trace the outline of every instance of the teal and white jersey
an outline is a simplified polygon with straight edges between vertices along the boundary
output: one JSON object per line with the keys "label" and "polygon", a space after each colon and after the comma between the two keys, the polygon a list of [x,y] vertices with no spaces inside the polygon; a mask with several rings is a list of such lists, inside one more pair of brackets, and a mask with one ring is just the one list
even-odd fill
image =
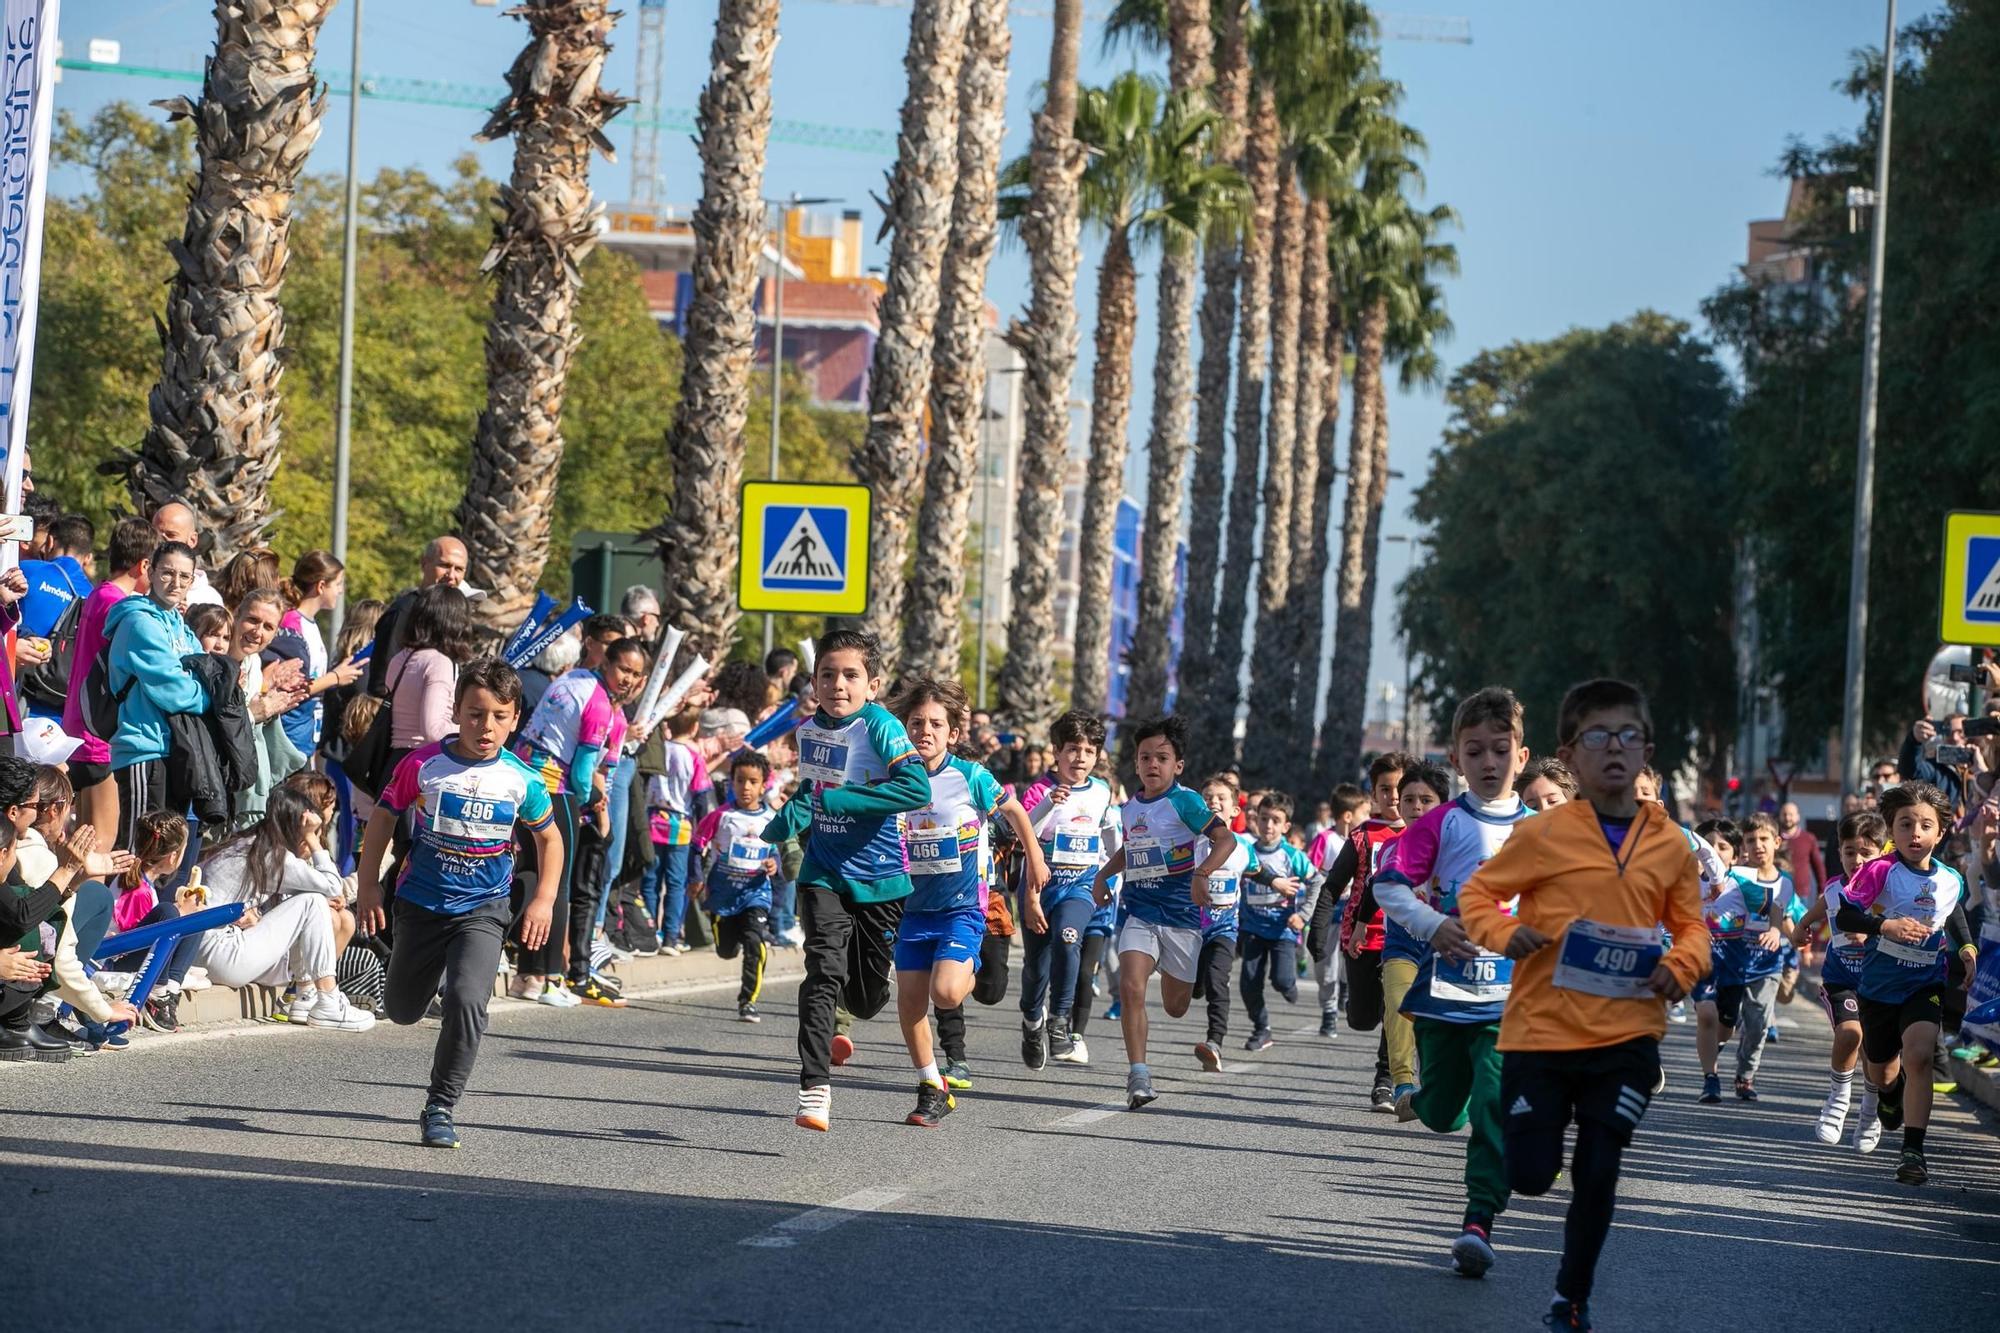
{"label": "teal and white jersey", "polygon": [[[798,729],[799,775],[817,787],[872,785],[887,780],[893,767],[917,758],[903,725],[883,706],[870,701],[847,719],[835,721],[819,711]],[[905,873],[904,816],[860,817],[829,814],[818,800],[814,800],[808,850],[815,863],[849,880],[871,881]]]}
{"label": "teal and white jersey", "polygon": [[1125,857],[1121,914],[1159,925],[1193,929],[1200,927],[1200,913],[1191,896],[1192,869],[1209,854],[1212,846],[1202,832],[1217,819],[1195,791],[1176,783],[1153,800],[1134,795],[1120,808]]}
{"label": "teal and white jersey", "polygon": [[915,890],[905,902],[905,912],[939,912],[984,905],[992,867],[988,820],[1006,799],[998,783],[986,768],[948,754],[937,769],[929,769],[932,797],[930,805],[904,816],[908,869]]}

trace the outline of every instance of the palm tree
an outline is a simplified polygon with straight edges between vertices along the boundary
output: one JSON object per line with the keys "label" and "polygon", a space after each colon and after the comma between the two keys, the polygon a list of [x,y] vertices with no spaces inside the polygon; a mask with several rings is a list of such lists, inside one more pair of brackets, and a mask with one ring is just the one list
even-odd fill
{"label": "palm tree", "polygon": [[686,318],[681,395],[666,442],[675,484],[671,513],[650,535],[659,543],[665,567],[663,619],[687,632],[690,650],[718,661],[735,638],[742,432],[747,412],[756,330],[754,294],[766,229],[761,189],[771,117],[771,75],[779,12],[779,0],[719,0],[708,83],[701,94],[697,118],[704,190],[690,224],[695,236],[692,297]]}
{"label": "palm tree", "polygon": [[957,175],[949,242],[944,261],[930,394],[932,436],[916,543],[921,555],[911,570],[911,593],[904,620],[903,659],[906,670],[925,670],[941,678],[955,677],[960,666],[966,542],[972,482],[978,463],[985,405],[985,276],[997,239],[997,192],[1011,36],[1007,24],[1007,0],[972,0],[960,73]]}
{"label": "palm tree", "polygon": [[280,299],[287,268],[294,190],[320,129],[325,100],[314,71],[316,42],[329,8],[318,0],[263,0],[258,4],[216,3],[216,53],[207,61],[199,103],[180,97],[156,103],[174,118],[194,121],[199,162],[182,237],[168,244],[176,262],[160,330],[163,367],[148,400],[150,428],[128,462],[128,488],[142,513],[175,498],[187,501],[212,544],[207,557],[217,564],[260,544],[270,520],[270,484],[281,457],[280,383],[285,360],[284,315]]}
{"label": "palm tree", "polygon": [[1420,210],[1405,195],[1405,183],[1420,183],[1421,175],[1408,159],[1385,159],[1372,165],[1355,204],[1351,271],[1343,280],[1360,309],[1353,391],[1355,410],[1351,437],[1333,657],[1329,666],[1325,717],[1319,752],[1323,780],[1340,781],[1358,770],[1364,718],[1380,520],[1388,483],[1386,413],[1382,368],[1392,351],[1423,374],[1420,350],[1449,328],[1441,313],[1441,298],[1430,274],[1456,272],[1456,250],[1432,239],[1457,216],[1446,206]]}
{"label": "palm tree", "polygon": [[511,179],[499,189],[501,214],[481,270],[498,275],[486,340],[487,404],[476,425],[467,488],[458,511],[458,528],[469,550],[468,580],[490,590],[477,606],[487,622],[512,626],[532,601],[547,558],[555,492],[564,448],[561,420],[570,357],[583,338],[575,323],[583,260],[595,244],[602,207],[592,201],[588,172],[593,146],[606,145],[601,128],[629,102],[599,87],[615,17],[604,0],[531,0],[510,12],[528,22],[531,38],[508,73],[509,92],[476,137],[484,143],[512,134],[516,148]]}
{"label": "palm tree", "polygon": [[1345,351],[1345,319],[1340,292],[1329,289],[1320,356],[1326,367],[1321,411],[1314,434],[1317,478],[1312,511],[1312,542],[1303,579],[1304,596],[1295,599],[1295,628],[1286,650],[1298,667],[1288,714],[1301,731],[1311,731],[1319,698],[1320,652],[1325,622],[1325,582],[1332,560],[1333,529],[1330,522],[1332,500],[1337,484],[1340,390]]}
{"label": "palm tree", "polygon": [[[1172,663],[1169,635],[1177,587],[1177,555],[1189,445],[1190,397],[1194,385],[1191,352],[1197,245],[1209,228],[1201,225],[1188,234],[1165,238],[1158,278],[1159,341],[1155,364],[1152,424],[1148,440],[1149,464],[1136,630],[1131,653],[1127,714],[1144,717],[1165,710]],[[1169,84],[1172,92],[1205,94],[1212,75],[1212,47],[1208,0],[1168,0]]]}
{"label": "palm tree", "polygon": [[1073,133],[1082,24],[1081,0],[1054,0],[1050,70],[1030,143],[1030,199],[1019,226],[1030,260],[1031,294],[1027,321],[1014,323],[1006,336],[1024,357],[1024,436],[1018,466],[1017,556],[1012,581],[1006,657],[997,682],[1002,714],[1023,730],[1039,734],[1056,713],[1054,587],[1062,521],[1061,488],[1068,447],[1070,386],[1077,352],[1075,285],[1078,262],[1078,183],[1085,161]]}
{"label": "palm tree", "polygon": [[[1231,217],[1240,206],[1241,180],[1232,167],[1205,159],[1201,149],[1221,128],[1220,118],[1194,97],[1164,94],[1158,81],[1128,72],[1105,88],[1080,91],[1075,133],[1092,156],[1080,186],[1083,217],[1108,231],[1099,273],[1089,460],[1079,536],[1073,706],[1102,712],[1109,689],[1112,552],[1117,506],[1124,492],[1132,385],[1130,363],[1137,322],[1137,286],[1133,244],[1178,239],[1211,219]],[[1015,184],[1025,182],[1027,163],[1016,162],[1007,173]]]}
{"label": "palm tree", "polygon": [[893,673],[899,655],[910,517],[923,455],[923,416],[929,393],[942,264],[950,235],[958,165],[958,83],[965,50],[969,0],[914,0],[905,64],[907,83],[897,161],[890,179],[882,234],[892,237],[870,379],[868,426],[852,460],[857,481],[871,487],[868,603],[862,622],[885,645],[885,670]]}

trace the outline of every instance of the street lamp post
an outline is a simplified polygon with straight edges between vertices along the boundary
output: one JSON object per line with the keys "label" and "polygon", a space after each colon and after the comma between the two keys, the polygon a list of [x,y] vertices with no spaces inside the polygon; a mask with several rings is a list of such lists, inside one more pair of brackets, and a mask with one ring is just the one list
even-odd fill
{"label": "street lamp post", "polygon": [[[774,269],[772,363],[770,393],[770,431],[767,479],[777,481],[780,469],[783,313],[785,266],[788,255],[789,226],[792,215],[799,207],[841,202],[837,199],[822,197],[803,198],[794,192],[783,201],[766,201],[781,210]],[[763,645],[766,656],[772,651],[775,641],[775,616],[767,611],[763,617]]]}
{"label": "street lamp post", "polygon": [[1887,0],[1881,111],[1877,151],[1864,343],[1861,413],[1857,454],[1842,734],[1843,791],[1851,793],[1861,790],[1866,638],[1883,289],[1886,261],[1886,235],[1896,38],[1896,0]]}
{"label": "street lamp post", "polygon": [[[335,558],[344,564],[347,558],[350,473],[353,358],[358,219],[358,144],[361,73],[363,0],[353,0],[347,157],[343,233],[341,318],[339,336],[336,426],[331,531],[331,546]],[[331,619],[333,631],[337,634],[344,618],[345,596],[332,608]]]}

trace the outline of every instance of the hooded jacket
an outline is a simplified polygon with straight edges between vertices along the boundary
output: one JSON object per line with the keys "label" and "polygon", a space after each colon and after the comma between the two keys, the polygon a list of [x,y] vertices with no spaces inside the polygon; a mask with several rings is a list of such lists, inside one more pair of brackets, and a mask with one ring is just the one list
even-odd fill
{"label": "hooded jacket", "polygon": [[179,613],[161,606],[149,596],[127,596],[113,605],[106,617],[108,682],[114,691],[123,691],[129,681],[137,683],[119,705],[117,729],[110,739],[110,760],[113,770],[168,757],[172,747],[166,718],[172,714],[199,713],[208,706],[209,696],[184,663],[186,656],[203,655],[201,646]]}

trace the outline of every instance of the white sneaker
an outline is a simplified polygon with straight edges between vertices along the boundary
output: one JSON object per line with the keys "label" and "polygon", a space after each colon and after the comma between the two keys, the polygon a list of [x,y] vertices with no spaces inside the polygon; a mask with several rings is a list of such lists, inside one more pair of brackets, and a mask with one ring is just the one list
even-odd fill
{"label": "white sneaker", "polygon": [[1837,1091],[1830,1091],[1823,1105],[1815,1131],[1818,1141],[1827,1145],[1837,1144],[1841,1139],[1845,1121],[1851,1105],[1851,1089],[1844,1088]]}
{"label": "white sneaker", "polygon": [[1089,1052],[1083,1037],[1072,1034],[1072,1050],[1067,1056],[1057,1057],[1064,1062],[1082,1066],[1088,1066],[1090,1062]]}
{"label": "white sneaker", "polygon": [[507,993],[509,998],[526,1001],[535,1001],[539,984],[533,978],[517,974],[508,984]]}
{"label": "white sneaker", "polygon": [[795,923],[783,933],[782,937],[788,942],[795,946],[802,946],[805,941],[805,934],[802,928]]}
{"label": "white sneaker", "polygon": [[314,988],[307,988],[295,992],[292,998],[287,1005],[284,1016],[288,1022],[295,1024],[308,1024],[321,994]]}
{"label": "white sneaker", "polygon": [[1859,1108],[1854,1135],[1854,1146],[1859,1153],[1866,1154],[1874,1152],[1879,1144],[1883,1131],[1878,1115],[1879,1097],[1877,1091],[1871,1088],[1864,1091]]}
{"label": "white sneaker", "polygon": [[830,1085],[816,1085],[800,1089],[794,1123],[799,1127],[825,1133],[830,1127]]}
{"label": "white sneaker", "polygon": [[567,1008],[581,1006],[582,1000],[574,995],[562,984],[551,981],[545,985],[537,999],[539,1003],[553,1007]]}
{"label": "white sneaker", "polygon": [[319,998],[310,1011],[309,1026],[349,1032],[367,1031],[376,1024],[374,1015],[352,1006],[338,989],[319,993]]}
{"label": "white sneaker", "polygon": [[204,968],[197,966],[191,968],[181,984],[183,991],[198,991],[211,988],[213,984],[208,974]]}

